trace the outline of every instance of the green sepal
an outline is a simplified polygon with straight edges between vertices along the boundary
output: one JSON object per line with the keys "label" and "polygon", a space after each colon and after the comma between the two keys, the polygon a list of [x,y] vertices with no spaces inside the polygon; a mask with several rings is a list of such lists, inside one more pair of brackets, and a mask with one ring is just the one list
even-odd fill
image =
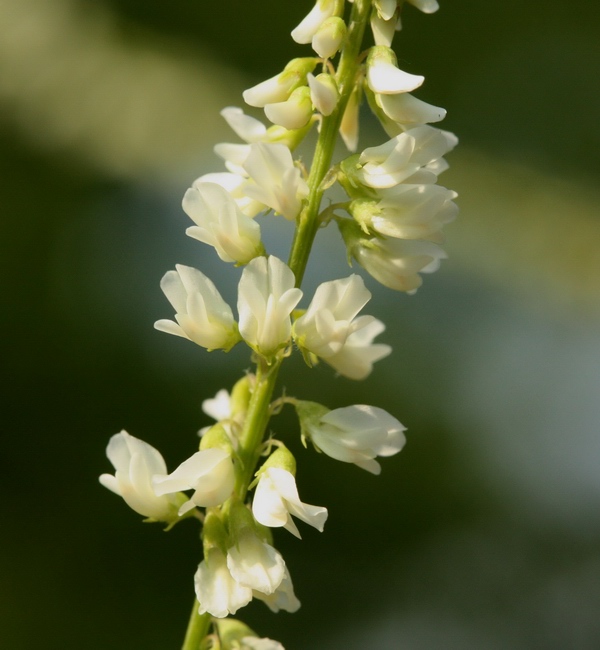
{"label": "green sepal", "polygon": [[203,528],[203,547],[205,559],[207,558],[209,549],[216,548],[226,554],[229,543],[229,537],[220,515],[213,509],[209,509],[206,515]]}
{"label": "green sepal", "polygon": [[255,475],[258,479],[264,471],[272,467],[283,469],[295,476],[296,470],[296,462],[294,456],[284,444],[280,442],[280,445],[269,457],[256,473]]}
{"label": "green sepal", "polygon": [[217,423],[208,429],[201,439],[199,449],[201,450],[205,450],[213,448],[221,449],[231,455],[233,455],[233,448],[229,437],[222,424]]}
{"label": "green sepal", "polygon": [[215,623],[220,641],[222,650],[237,650],[240,646],[241,639],[245,637],[257,637],[256,633],[244,623],[236,619],[228,618],[222,619],[215,619]]}

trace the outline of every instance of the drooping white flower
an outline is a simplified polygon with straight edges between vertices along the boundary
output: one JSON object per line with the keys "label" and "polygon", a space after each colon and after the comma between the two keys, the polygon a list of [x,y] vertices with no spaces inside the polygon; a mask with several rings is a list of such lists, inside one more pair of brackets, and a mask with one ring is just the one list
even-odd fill
{"label": "drooping white flower", "polygon": [[384,344],[374,344],[373,340],[385,330],[385,325],[379,320],[371,316],[360,316],[353,321],[353,331],[349,335],[340,351],[324,360],[340,374],[350,379],[361,380],[367,377],[372,371],[374,363],[388,356],[391,352],[391,346]]}
{"label": "drooping white flower", "polygon": [[309,13],[291,33],[293,40],[301,44],[306,44],[310,43],[321,25],[329,18],[333,16],[339,15],[343,7],[343,3],[338,0],[317,0],[316,4]]}
{"label": "drooping white flower", "polygon": [[[359,174],[360,181],[365,185],[376,189],[392,187],[402,182],[417,184],[437,181],[434,165],[447,153],[453,149],[457,142],[457,138],[449,132],[424,125],[406,131],[380,146],[365,149],[360,156],[359,161],[361,168]],[[425,174],[419,175],[425,169]]]}
{"label": "drooping white flower", "polygon": [[250,637],[248,636],[241,639],[242,644],[240,650],[285,650],[283,646],[278,642],[268,638]]}
{"label": "drooping white flower", "polygon": [[308,196],[308,186],[301,173],[300,169],[295,166],[290,150],[284,144],[256,143],[250,145],[250,151],[242,167],[254,183],[244,184],[244,191],[251,198],[270,207],[276,212],[291,220],[295,219],[301,210],[303,200]]}
{"label": "drooping white flower", "polygon": [[235,614],[237,610],[249,603],[252,598],[252,590],[238,583],[232,576],[227,566],[226,556],[217,546],[208,550],[204,559],[200,564],[194,578],[195,590],[199,606],[199,614],[208,613],[217,618],[224,618],[229,615]]}
{"label": "drooping white flower", "polygon": [[240,584],[267,595],[273,594],[280,585],[285,575],[286,565],[281,555],[270,545],[262,541],[252,529],[245,527],[238,535],[235,545],[227,550],[227,566],[233,578]]}
{"label": "drooping white flower", "polygon": [[251,106],[258,107],[263,107],[268,104],[286,101],[294,89],[306,84],[306,75],[314,70],[318,62],[317,58],[307,57],[294,59],[289,62],[281,73],[270,78],[243,92],[244,101]]}
{"label": "drooping white flower", "polygon": [[374,0],[373,4],[376,11],[384,20],[389,20],[394,14],[397,8],[398,0]]}
{"label": "drooping white flower", "polygon": [[245,114],[241,108],[229,106],[223,109],[221,114],[235,133],[243,140],[248,143],[264,141],[267,131],[266,126],[257,119]]}
{"label": "drooping white flower", "polygon": [[156,496],[152,486],[152,477],[166,475],[167,471],[165,462],[160,452],[147,443],[132,436],[124,430],[112,436],[106,450],[107,457],[115,468],[115,475],[102,474],[99,479],[102,485],[123,498],[126,503],[136,512],[146,517],[160,521],[171,522],[179,518],[177,513],[180,501],[174,495]]}
{"label": "drooping white flower", "polygon": [[371,275],[382,284],[392,289],[413,293],[422,285],[422,279],[418,273],[430,273],[435,271],[439,268],[441,260],[446,258],[445,252],[438,246],[432,242],[411,240],[371,238],[362,242],[353,247],[351,252],[357,261]]}
{"label": "drooping white flower", "polygon": [[260,523],[269,527],[284,527],[297,537],[302,537],[292,519],[292,514],[322,532],[328,513],[326,508],[302,503],[299,498],[294,476],[288,471],[278,467],[269,467],[260,473],[259,481],[255,491],[252,508],[255,519]]}
{"label": "drooping white flower", "polygon": [[443,120],[446,115],[446,110],[440,107],[434,106],[416,98],[408,93],[403,93],[392,95],[375,94],[376,103],[383,111],[385,115],[405,129],[418,125],[433,123]]}
{"label": "drooping white flower", "polygon": [[424,77],[419,75],[413,75],[399,69],[396,65],[396,58],[394,53],[389,47],[376,45],[370,51],[367,61],[367,83],[369,87],[373,92],[383,94],[393,94],[409,92],[414,90],[422,85],[424,81]]}
{"label": "drooping white flower", "polygon": [[310,90],[311,100],[315,107],[322,115],[327,116],[331,114],[335,108],[339,99],[339,92],[334,78],[330,74],[322,73],[315,77],[310,73],[307,78]]}
{"label": "drooping white flower", "polygon": [[290,315],[302,296],[301,290],[294,287],[295,281],[294,275],[287,265],[273,255],[268,258],[262,257],[253,259],[244,269],[239,283],[238,294],[239,329],[241,335],[248,345],[264,356],[271,356],[279,349],[287,345],[291,335],[291,326]]}
{"label": "drooping white flower", "polygon": [[263,601],[269,608],[272,612],[277,613],[282,610],[290,613],[294,613],[300,608],[301,604],[294,593],[293,586],[290,575],[286,567],[284,576],[279,586],[274,593],[267,595],[261,592],[254,592],[253,596],[258,599]]}
{"label": "drooping white flower", "polygon": [[264,108],[265,114],[270,121],[289,130],[302,128],[308,123],[313,113],[313,108],[310,96],[310,92],[307,86],[301,86],[293,91],[287,99],[281,102],[266,104]]}
{"label": "drooping white flower", "polygon": [[338,51],[346,35],[347,30],[346,25],[342,18],[334,16],[329,18],[322,23],[312,38],[312,47],[317,54],[324,59],[333,57]]}
{"label": "drooping white flower", "polygon": [[231,454],[221,448],[209,448],[197,452],[184,462],[168,476],[156,477],[153,482],[154,490],[158,496],[189,489],[195,490],[190,500],[183,504],[179,511],[180,516],[195,507],[211,507],[219,505],[229,498],[233,490],[235,481],[235,474]]}
{"label": "drooping white flower", "polygon": [[439,243],[442,239],[441,230],[444,225],[454,220],[459,210],[453,200],[457,197],[457,193],[435,184],[420,185],[400,184],[392,188],[379,191],[380,200],[359,200],[352,202],[349,209],[354,218],[368,231],[374,231],[386,236],[404,239],[424,239]]}
{"label": "drooping white flower", "polygon": [[378,456],[385,457],[398,453],[406,442],[404,434],[405,428],[398,420],[381,408],[364,405],[357,405],[336,409],[330,411],[321,405],[309,402],[299,402],[296,407],[300,420],[303,434],[311,439],[317,448],[329,456],[340,461],[352,463],[374,474],[382,472],[379,463],[374,459]]}
{"label": "drooping white flower", "polygon": [[389,19],[385,19],[376,11],[372,12],[370,23],[375,45],[382,46],[391,47],[398,23],[398,14],[396,13],[392,15]]}
{"label": "drooping white flower", "polygon": [[355,329],[354,325],[357,314],[371,298],[371,294],[365,286],[361,277],[357,275],[352,275],[346,278],[327,282],[320,284],[307,310],[294,324],[294,338],[299,346],[308,350],[318,356],[325,359],[339,352],[344,345],[348,337]]}
{"label": "drooping white flower", "polygon": [[429,14],[436,12],[439,8],[438,0],[406,0],[411,4],[424,13]]}
{"label": "drooping white flower", "polygon": [[209,278],[196,269],[182,265],[176,265],[176,271],[169,271],[163,277],[160,285],[165,295],[175,310],[177,323],[169,320],[159,320],[153,325],[157,330],[186,338],[209,350],[220,349],[228,350],[239,341],[239,336],[231,308],[223,299]]}
{"label": "drooping white flower", "polygon": [[221,261],[245,264],[255,257],[262,254],[264,250],[261,240],[260,224],[241,212],[231,195],[220,185],[212,183],[194,183],[193,187],[186,191],[183,201],[183,210],[197,224],[186,229],[187,235],[214,247]]}

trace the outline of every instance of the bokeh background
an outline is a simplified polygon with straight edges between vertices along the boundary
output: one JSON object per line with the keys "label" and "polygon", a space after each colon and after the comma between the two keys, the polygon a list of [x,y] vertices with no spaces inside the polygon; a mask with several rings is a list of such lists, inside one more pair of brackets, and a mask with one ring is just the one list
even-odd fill
{"label": "bokeh background", "polygon": [[[448,262],[412,297],[381,290],[367,279],[374,296],[368,310],[389,324],[382,339],[395,349],[366,382],[352,383],[321,367],[311,373],[296,359],[282,376],[288,392],[335,407],[362,401],[388,408],[408,427],[408,446],[399,456],[385,461],[381,478],[301,449],[294,419],[285,412],[272,426],[298,455],[300,492],[305,501],[329,507],[330,517],[323,535],[303,527],[303,542],[276,532],[304,607],[296,614],[273,615],[258,602],[239,613],[258,632],[281,640],[288,650],[381,648],[387,650],[597,649],[600,645],[600,380],[600,227],[597,180],[600,169],[600,45],[596,0],[441,1],[441,11],[428,17],[408,6],[396,46],[401,68],[427,76],[419,97],[450,110],[444,125],[462,138],[442,183],[460,192],[461,217],[447,229]],[[157,282],[176,262],[198,266],[233,299],[237,272],[217,262],[214,252],[185,237],[181,197],[195,176],[222,168],[211,146],[233,138],[217,112],[226,105],[241,105],[241,90],[279,71],[289,58],[307,53],[288,36],[313,1],[241,0],[0,0],[0,103],[1,307],[3,532],[0,544],[0,646],[14,650],[178,648],[193,597],[192,575],[200,558],[196,530],[190,521],[168,533],[146,524],[96,481],[110,466],[103,453],[109,436],[123,428],[160,448],[172,469],[195,449],[197,430],[208,423],[200,402],[233,383],[249,362],[245,350],[213,354],[152,330],[153,321],[171,314]],[[325,233],[316,251],[307,286],[348,273],[336,232]],[[285,256],[290,225],[269,217],[271,249]],[[384,140],[365,114],[364,145]]]}

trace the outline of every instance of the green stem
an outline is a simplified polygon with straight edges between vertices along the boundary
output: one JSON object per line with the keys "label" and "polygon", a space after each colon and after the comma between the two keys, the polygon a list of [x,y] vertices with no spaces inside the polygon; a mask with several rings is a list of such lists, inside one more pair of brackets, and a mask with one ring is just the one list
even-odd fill
{"label": "green stem", "polygon": [[322,181],[330,167],[340,126],[346,106],[353,90],[360,63],[358,59],[365,29],[369,19],[371,10],[371,0],[355,0],[352,10],[346,44],[342,51],[338,68],[337,81],[340,97],[336,108],[331,115],[323,118],[322,124],[308,180],[309,190],[308,201],[299,216],[290,254],[288,264],[295,274],[297,288],[301,285],[313,242],[320,224],[318,216],[324,191],[321,187]]}
{"label": "green stem", "polygon": [[235,491],[240,500],[244,500],[253,476],[254,470],[259,457],[260,448],[270,417],[270,406],[281,362],[278,358],[270,367],[262,359],[258,362],[254,387],[244,422],[244,426],[240,435],[238,453],[242,466],[237,475]]}
{"label": "green stem", "polygon": [[194,604],[187,628],[182,650],[199,650],[200,645],[207,635],[211,622],[211,618],[209,614],[199,614],[198,611],[199,606],[197,600],[194,598]]}

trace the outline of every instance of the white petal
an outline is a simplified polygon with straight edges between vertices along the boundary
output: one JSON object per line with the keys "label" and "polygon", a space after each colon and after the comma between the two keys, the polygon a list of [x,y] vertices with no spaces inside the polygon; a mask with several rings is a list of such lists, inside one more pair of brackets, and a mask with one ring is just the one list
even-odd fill
{"label": "white petal", "polygon": [[392,64],[387,62],[379,62],[368,67],[367,74],[367,81],[369,86],[373,92],[384,94],[393,94],[413,91],[424,83],[424,77],[419,75],[412,75],[401,70]]}

